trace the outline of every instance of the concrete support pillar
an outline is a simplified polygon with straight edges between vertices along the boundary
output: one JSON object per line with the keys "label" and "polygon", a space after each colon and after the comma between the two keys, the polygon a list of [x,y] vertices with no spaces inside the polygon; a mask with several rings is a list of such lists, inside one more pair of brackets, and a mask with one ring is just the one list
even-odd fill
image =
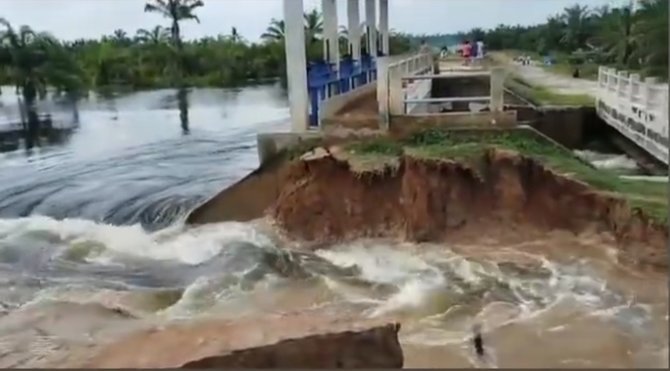
{"label": "concrete support pillar", "polygon": [[504,108],[504,89],[505,69],[501,67],[493,67],[490,72],[490,95],[491,93],[490,110],[492,112],[502,112]]}
{"label": "concrete support pillar", "polygon": [[303,9],[303,0],[283,0],[283,7],[285,26],[285,43],[288,93],[293,132],[303,132],[307,130],[309,126],[309,117],[308,113],[309,105],[308,85],[307,78],[304,22]]}
{"label": "concrete support pillar", "polygon": [[388,0],[380,0],[379,17],[379,30],[381,34],[382,51],[386,56],[390,55],[389,30]]}
{"label": "concrete support pillar", "polygon": [[388,130],[390,121],[389,98],[389,71],[390,57],[385,56],[377,59],[377,98],[380,123],[380,129],[384,130]]}
{"label": "concrete support pillar", "polygon": [[360,28],[359,0],[348,0],[347,6],[348,24],[349,52],[354,60],[360,60],[361,54],[361,47],[360,43],[361,39]]}
{"label": "concrete support pillar", "polygon": [[376,0],[365,0],[366,25],[367,37],[367,43],[366,47],[370,56],[377,57],[377,41],[376,18]]}
{"label": "concrete support pillar", "polygon": [[332,63],[339,63],[339,49],[338,26],[337,5],[335,0],[322,0],[323,26],[324,59]]}

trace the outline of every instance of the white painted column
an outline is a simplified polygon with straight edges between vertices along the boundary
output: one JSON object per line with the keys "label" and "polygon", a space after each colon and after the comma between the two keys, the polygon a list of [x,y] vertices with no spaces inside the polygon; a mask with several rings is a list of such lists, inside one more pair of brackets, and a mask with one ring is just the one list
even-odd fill
{"label": "white painted column", "polygon": [[379,30],[381,34],[382,51],[386,57],[390,54],[389,31],[389,25],[388,4],[388,0],[379,0],[380,4],[379,15]]}
{"label": "white painted column", "polygon": [[367,42],[366,47],[370,56],[377,57],[377,41],[376,18],[376,0],[365,0],[366,25],[367,35]]}
{"label": "white painted column", "polygon": [[349,52],[350,50],[351,55],[354,60],[360,60],[361,54],[361,47],[360,43],[361,39],[360,28],[359,0],[348,0],[347,6],[348,24]]}
{"label": "white painted column", "polygon": [[323,31],[324,55],[324,59],[332,63],[339,63],[339,47],[338,30],[337,7],[336,0],[322,0],[323,24]]}
{"label": "white painted column", "polygon": [[309,126],[309,119],[308,115],[309,101],[306,62],[305,38],[303,8],[303,0],[283,0],[283,6],[285,26],[285,43],[288,93],[293,132],[303,132],[307,130]]}

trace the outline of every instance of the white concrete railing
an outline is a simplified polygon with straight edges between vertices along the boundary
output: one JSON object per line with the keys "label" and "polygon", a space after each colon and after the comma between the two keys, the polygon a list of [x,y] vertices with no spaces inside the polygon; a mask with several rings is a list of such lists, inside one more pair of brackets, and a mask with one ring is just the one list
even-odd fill
{"label": "white concrete railing", "polygon": [[629,74],[625,71],[618,71],[612,68],[599,67],[598,82],[597,111],[599,116],[625,136],[659,160],[668,164],[668,101],[669,95],[668,84],[659,84],[655,78],[647,78],[641,82],[639,74]]}
{"label": "white concrete railing", "polygon": [[433,56],[429,53],[419,53],[409,57],[394,61],[389,57],[382,57],[377,60],[377,98],[379,106],[379,114],[384,127],[388,127],[390,115],[397,115],[405,113],[405,100],[408,94],[415,96],[430,94],[430,80],[423,80],[418,84],[407,88],[403,86],[403,78],[406,77],[429,73],[433,70]]}
{"label": "white concrete railing", "polygon": [[[495,67],[488,70],[481,69],[476,71],[472,70],[452,69],[445,71],[441,70],[439,75],[425,75],[403,78],[404,80],[439,79],[475,78],[482,77],[488,78],[490,87],[489,95],[483,96],[440,97],[422,98],[406,98],[404,102],[408,105],[413,104],[416,106],[419,104],[426,105],[461,102],[478,103],[488,105],[490,112],[501,112],[504,108],[504,82],[506,72],[504,68],[499,67]],[[411,109],[407,109],[407,113],[413,113]]]}

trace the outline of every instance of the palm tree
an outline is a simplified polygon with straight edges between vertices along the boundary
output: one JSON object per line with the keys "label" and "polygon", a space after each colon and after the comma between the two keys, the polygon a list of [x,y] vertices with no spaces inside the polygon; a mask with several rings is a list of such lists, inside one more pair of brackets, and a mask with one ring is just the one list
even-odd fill
{"label": "palm tree", "polygon": [[323,22],[321,13],[318,10],[314,9],[309,12],[304,14],[305,29],[307,42],[311,43],[317,41],[323,32]]}
{"label": "palm tree", "polygon": [[538,41],[537,50],[540,54],[544,55],[558,48],[565,33],[566,25],[563,21],[563,18],[559,15],[549,17],[546,24],[540,26],[540,36]]}
{"label": "palm tree", "polygon": [[169,30],[157,24],[153,29],[149,30],[145,29],[138,29],[136,33],[135,39],[141,43],[153,44],[154,45],[160,44],[169,39]]}
{"label": "palm tree", "polygon": [[667,0],[647,0],[649,1],[639,2],[639,7],[634,15],[634,23],[632,29],[632,40],[634,47],[634,52],[631,56],[631,60],[639,61],[646,73],[662,77],[668,77],[668,7],[669,5]]}
{"label": "palm tree", "polygon": [[242,42],[242,38],[239,34],[236,27],[232,27],[231,32],[230,38],[232,42],[237,43]]}
{"label": "palm tree", "polygon": [[[319,11],[315,9],[310,12],[303,15],[304,23],[306,43],[311,43],[318,40],[323,31],[323,26],[322,17]],[[285,34],[285,24],[284,20],[278,20],[273,18],[265,32],[261,36],[262,39],[268,41],[283,41]]]}
{"label": "palm tree", "polygon": [[577,4],[575,5],[564,9],[564,13],[561,19],[565,22],[566,26],[561,42],[569,48],[569,50],[574,51],[583,46],[585,46],[588,36],[589,10],[587,6],[581,6]]}
{"label": "palm tree", "polygon": [[187,20],[194,20],[199,23],[199,19],[195,13],[195,9],[204,6],[203,0],[149,0],[144,9],[145,12],[155,12],[160,14],[164,17],[170,19],[172,23],[170,28],[172,45],[177,49],[177,68],[175,68],[178,89],[177,96],[179,104],[180,118],[183,132],[188,134],[188,90],[184,83],[182,76],[184,72],[185,63],[179,22]]}
{"label": "palm tree", "polygon": [[113,33],[111,39],[112,41],[117,43],[119,44],[126,45],[130,41],[127,34],[124,30],[120,29],[116,29]]}
{"label": "palm tree", "polygon": [[37,139],[40,124],[36,104],[38,98],[46,96],[48,86],[51,86],[72,96],[83,89],[83,72],[73,59],[71,54],[55,39],[47,33],[37,33],[27,26],[21,26],[17,32],[6,19],[0,18],[0,23],[5,29],[0,32],[0,48],[5,49],[3,60],[9,72],[10,78],[23,101],[27,118],[27,146],[32,147],[33,141]]}
{"label": "palm tree", "polygon": [[187,20],[194,20],[199,23],[199,18],[194,13],[197,8],[204,6],[203,0],[148,0],[144,9],[145,12],[153,12],[161,14],[164,17],[170,19],[172,23],[170,28],[172,41],[175,47],[181,51],[182,47],[181,32],[179,22]]}
{"label": "palm tree", "polygon": [[602,9],[599,13],[602,25],[596,36],[596,40],[600,43],[607,59],[615,61],[621,67],[627,66],[631,55],[633,51],[633,22],[632,3],[622,8],[610,9]]}
{"label": "palm tree", "polygon": [[284,39],[285,33],[285,24],[284,20],[278,20],[273,18],[270,23],[265,32],[261,36],[262,39],[268,41],[280,41]]}

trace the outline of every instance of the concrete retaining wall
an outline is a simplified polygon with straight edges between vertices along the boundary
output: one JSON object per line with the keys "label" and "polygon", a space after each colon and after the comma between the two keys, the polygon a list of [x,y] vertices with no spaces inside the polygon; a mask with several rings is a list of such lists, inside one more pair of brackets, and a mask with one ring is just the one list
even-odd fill
{"label": "concrete retaining wall", "polygon": [[588,130],[593,130],[592,126],[597,125],[597,119],[593,108],[583,107],[543,107],[537,109],[537,116],[533,119],[531,119],[529,125],[549,137],[566,147],[571,148],[579,148],[584,144],[586,135]]}
{"label": "concrete retaining wall", "polygon": [[321,138],[322,134],[318,132],[290,133],[265,133],[257,135],[257,148],[259,157],[259,161],[261,165],[272,159],[279,153],[284,150],[298,145],[306,141]]}
{"label": "concrete retaining wall", "polygon": [[321,107],[320,116],[322,120],[332,118],[342,110],[346,106],[355,100],[360,99],[364,96],[376,92],[377,83],[373,82],[357,88],[344,94],[336,95],[323,102]]}
{"label": "concrete retaining wall", "polygon": [[[431,97],[432,87],[432,80],[425,79],[423,80],[418,80],[410,84],[406,88],[406,93],[407,99],[423,99]],[[429,105],[420,103],[416,103],[412,104],[407,104],[406,110],[407,114],[417,114],[428,113]]]}
{"label": "concrete retaining wall", "polygon": [[392,136],[404,136],[416,131],[429,128],[451,129],[464,127],[481,128],[504,127],[508,128],[517,125],[516,111],[504,111],[506,112],[494,113],[490,112],[464,113],[460,112],[454,113],[429,114],[421,115],[412,115],[392,116],[389,129]]}

